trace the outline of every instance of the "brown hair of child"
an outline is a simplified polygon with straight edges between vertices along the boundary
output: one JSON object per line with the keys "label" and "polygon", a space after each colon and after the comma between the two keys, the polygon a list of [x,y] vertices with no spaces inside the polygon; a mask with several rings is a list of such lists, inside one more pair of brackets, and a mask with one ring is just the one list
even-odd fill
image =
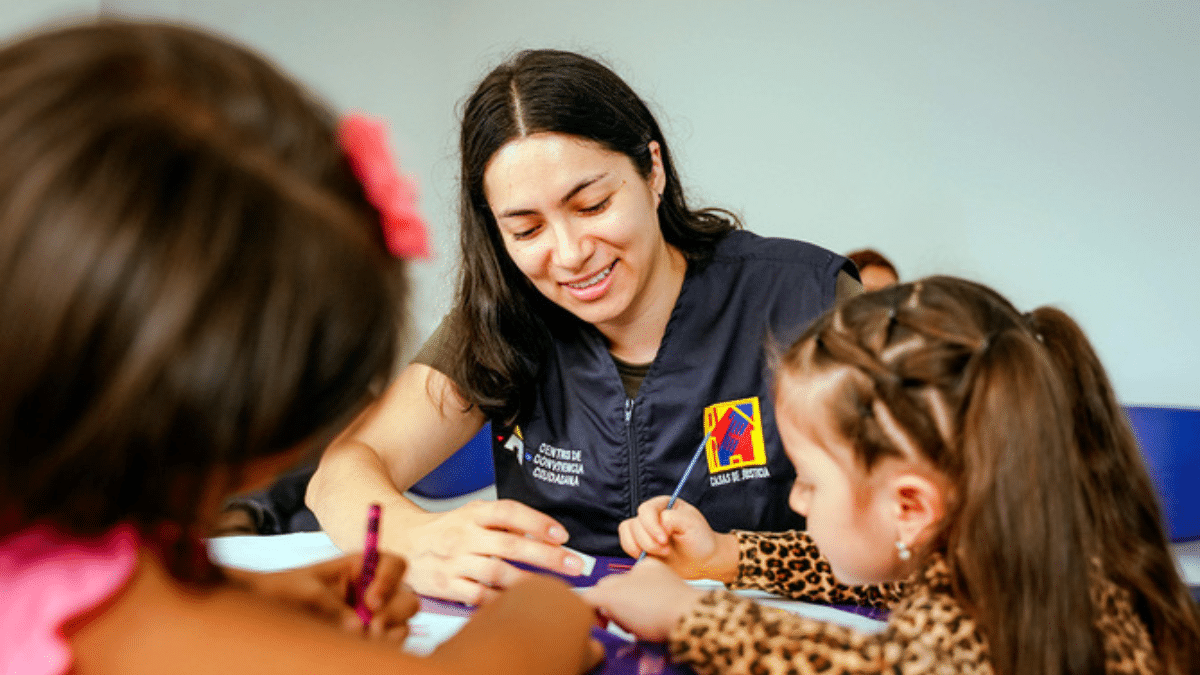
{"label": "brown hair of child", "polygon": [[[980,284],[948,277],[933,277],[852,298],[817,321],[781,358],[782,373],[848,368],[851,374],[831,409],[837,424],[867,471],[884,456],[904,457],[900,447],[915,447],[951,483],[947,512],[921,555],[944,557],[957,597],[980,625],[997,673],[1092,673],[1104,670],[1102,638],[1093,627],[1092,591],[1099,575],[1129,591],[1167,673],[1183,675],[1200,662],[1200,626],[1195,605],[1172,560],[1160,510],[1129,425],[1101,365],[1082,331],[1064,312],[1044,307],[1024,316],[1000,295]],[[892,439],[872,411],[883,405],[907,438]]]}
{"label": "brown hair of child", "polygon": [[234,487],[247,461],[292,450],[347,419],[363,401],[370,382],[389,373],[400,327],[398,311],[405,294],[401,263],[387,256],[379,223],[335,138],[335,120],[325,106],[258,55],[200,31],[166,25],[103,21],[36,34],[0,48],[0,304],[0,535],[43,519],[79,536],[103,532],[121,521],[136,524],[151,542],[173,528],[176,544],[194,534],[204,496]]}

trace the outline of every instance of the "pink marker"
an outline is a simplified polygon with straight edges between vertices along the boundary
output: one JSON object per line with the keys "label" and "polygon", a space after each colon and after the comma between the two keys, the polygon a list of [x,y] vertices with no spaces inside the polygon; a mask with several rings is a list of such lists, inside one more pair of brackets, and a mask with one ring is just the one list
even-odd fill
{"label": "pink marker", "polygon": [[366,591],[373,580],[378,562],[378,537],[381,509],[380,504],[374,503],[369,506],[362,570],[360,576],[356,583],[356,592],[355,610],[362,622],[364,628],[368,626],[372,617],[372,612],[366,607],[364,599]]}

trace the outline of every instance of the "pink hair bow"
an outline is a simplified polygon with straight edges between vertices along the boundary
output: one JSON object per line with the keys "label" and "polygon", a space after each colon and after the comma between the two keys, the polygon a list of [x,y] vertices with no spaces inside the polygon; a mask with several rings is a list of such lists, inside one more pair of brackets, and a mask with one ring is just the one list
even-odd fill
{"label": "pink hair bow", "polygon": [[342,119],[338,129],[338,140],[368,200],[380,213],[383,232],[388,250],[398,258],[426,258],[430,256],[426,226],[418,211],[416,189],[412,181],[400,175],[388,147],[386,127],[383,123],[353,112]]}

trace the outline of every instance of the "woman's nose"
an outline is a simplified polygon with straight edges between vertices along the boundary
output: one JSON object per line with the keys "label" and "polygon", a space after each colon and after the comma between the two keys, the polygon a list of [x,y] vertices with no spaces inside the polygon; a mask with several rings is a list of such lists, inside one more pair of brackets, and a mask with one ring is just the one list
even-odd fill
{"label": "woman's nose", "polygon": [[590,257],[594,248],[590,237],[566,220],[551,226],[554,235],[553,260],[556,265],[564,269],[573,270],[581,269]]}

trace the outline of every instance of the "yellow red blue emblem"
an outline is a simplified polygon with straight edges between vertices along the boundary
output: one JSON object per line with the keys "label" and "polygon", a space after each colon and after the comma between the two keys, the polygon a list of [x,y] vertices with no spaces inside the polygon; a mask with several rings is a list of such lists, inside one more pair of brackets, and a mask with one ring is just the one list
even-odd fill
{"label": "yellow red blue emblem", "polygon": [[766,454],[762,431],[762,420],[758,396],[718,403],[706,407],[704,411],[704,430],[706,435],[711,434],[706,446],[706,455],[710,474],[744,467],[766,465]]}

